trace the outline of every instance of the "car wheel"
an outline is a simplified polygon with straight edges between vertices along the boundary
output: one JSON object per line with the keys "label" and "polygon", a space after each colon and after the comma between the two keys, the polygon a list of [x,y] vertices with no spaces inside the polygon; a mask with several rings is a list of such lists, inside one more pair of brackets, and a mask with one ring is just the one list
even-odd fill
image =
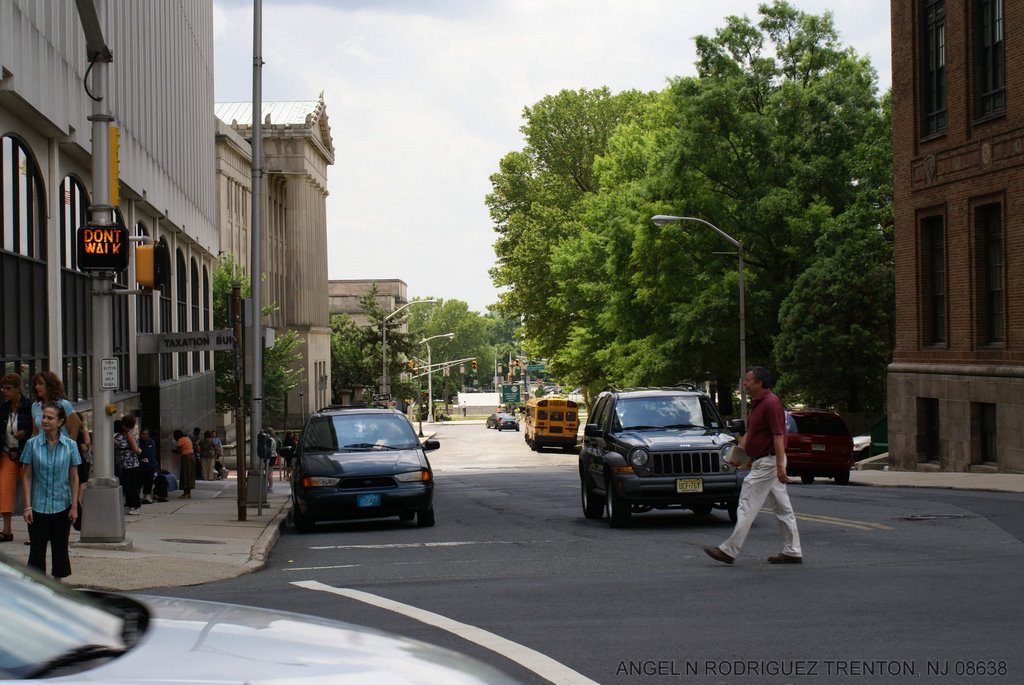
{"label": "car wheel", "polygon": [[738,503],[734,503],[729,505],[727,509],[730,522],[735,524],[738,519]]}
{"label": "car wheel", "polygon": [[845,472],[837,473],[834,477],[835,483],[838,485],[845,485],[849,484],[850,478],[850,471],[843,471]]}
{"label": "car wheel", "polygon": [[431,505],[431,508],[417,512],[416,516],[417,518],[417,527],[431,527],[435,525],[435,514],[434,509]]}
{"label": "car wheel", "polygon": [[497,429],[500,433],[503,429],[501,426],[497,426]]}
{"label": "car wheel", "polygon": [[581,496],[582,506],[585,518],[590,519],[599,519],[603,517],[605,508],[605,504],[602,500],[595,498],[587,484],[584,476],[581,473]]}
{"label": "car wheel", "polygon": [[609,478],[606,483],[607,498],[606,496],[609,524],[614,528],[628,527],[630,525],[632,512],[629,504],[622,499],[615,491],[613,482]]}
{"label": "car wheel", "polygon": [[714,505],[708,504],[702,504],[697,506],[691,507],[691,511],[698,516],[705,516],[709,515],[712,511]]}
{"label": "car wheel", "polygon": [[308,533],[312,532],[315,526],[315,520],[313,517],[303,514],[298,504],[293,498],[292,518],[293,524],[297,532],[302,533]]}
{"label": "car wheel", "polygon": [[415,517],[415,512],[404,512],[399,515],[399,519],[404,522],[412,521]]}
{"label": "car wheel", "polygon": [[814,476],[812,475],[802,475],[801,478],[801,482],[805,484],[812,484],[814,481]]}

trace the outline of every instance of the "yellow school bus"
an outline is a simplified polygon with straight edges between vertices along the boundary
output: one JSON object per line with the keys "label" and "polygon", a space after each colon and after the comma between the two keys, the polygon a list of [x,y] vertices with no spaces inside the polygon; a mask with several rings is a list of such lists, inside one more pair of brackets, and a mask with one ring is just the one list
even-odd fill
{"label": "yellow school bus", "polygon": [[540,451],[542,447],[560,447],[563,451],[570,453],[576,450],[579,425],[578,404],[574,401],[559,397],[529,398],[525,407],[525,429],[524,436],[527,443],[534,451]]}

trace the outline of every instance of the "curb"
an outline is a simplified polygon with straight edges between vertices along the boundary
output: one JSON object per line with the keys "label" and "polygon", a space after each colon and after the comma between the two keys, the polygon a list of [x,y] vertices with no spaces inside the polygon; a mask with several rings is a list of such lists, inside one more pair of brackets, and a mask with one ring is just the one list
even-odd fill
{"label": "curb", "polygon": [[274,518],[253,544],[250,554],[250,558],[245,565],[245,573],[262,570],[266,564],[266,559],[274,545],[279,538],[281,531],[286,523],[291,510],[292,498],[288,497]]}

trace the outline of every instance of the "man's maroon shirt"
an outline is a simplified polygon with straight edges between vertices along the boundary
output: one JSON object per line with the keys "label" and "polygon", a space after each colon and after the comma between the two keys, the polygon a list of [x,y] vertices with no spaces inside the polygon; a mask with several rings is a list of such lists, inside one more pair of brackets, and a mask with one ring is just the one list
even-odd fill
{"label": "man's maroon shirt", "polygon": [[756,459],[774,453],[773,435],[786,435],[784,407],[778,397],[771,390],[766,390],[760,398],[752,401],[747,423],[747,432],[745,438],[745,450],[751,459]]}

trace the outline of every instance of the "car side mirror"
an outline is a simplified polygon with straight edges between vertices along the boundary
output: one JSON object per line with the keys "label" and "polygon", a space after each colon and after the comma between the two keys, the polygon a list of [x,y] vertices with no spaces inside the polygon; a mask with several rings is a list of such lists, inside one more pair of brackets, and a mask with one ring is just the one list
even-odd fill
{"label": "car side mirror", "polygon": [[586,424],[584,429],[584,433],[585,437],[601,437],[603,433],[597,424]]}
{"label": "car side mirror", "polygon": [[434,439],[429,439],[422,442],[422,447],[424,451],[430,451],[435,450],[440,448],[440,444],[438,440]]}
{"label": "car side mirror", "polygon": [[731,432],[742,436],[746,431],[746,422],[742,419],[731,419],[728,425]]}

